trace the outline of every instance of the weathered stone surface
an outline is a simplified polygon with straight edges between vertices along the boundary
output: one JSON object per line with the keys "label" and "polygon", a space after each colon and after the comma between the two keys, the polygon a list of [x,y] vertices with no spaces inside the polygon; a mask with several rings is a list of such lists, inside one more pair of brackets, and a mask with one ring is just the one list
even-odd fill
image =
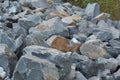
{"label": "weathered stone surface", "polygon": [[77,27],[75,26],[66,26],[67,30],[68,29],[70,37],[72,38],[73,36],[73,34],[77,34],[79,32]]}
{"label": "weathered stone surface", "polygon": [[102,41],[107,41],[111,39],[113,38],[111,37],[113,37],[111,32],[105,31],[101,31],[95,34],[96,38],[101,40]]}
{"label": "weathered stone surface", "polygon": [[17,10],[16,6],[14,6],[9,9],[9,14],[14,13],[18,12],[17,11]]}
{"label": "weathered stone surface", "polygon": [[106,46],[105,48],[108,53],[115,58],[120,54],[120,49],[119,48],[115,48],[109,47]]}
{"label": "weathered stone surface", "polygon": [[80,33],[76,34],[72,34],[74,35],[72,36],[81,42],[85,42],[87,38],[88,37],[84,34]]}
{"label": "weathered stone surface", "polygon": [[92,77],[87,80],[101,80],[99,77],[95,76]]}
{"label": "weathered stone surface", "polygon": [[20,3],[25,5],[25,3],[31,4],[33,6],[37,8],[41,8],[39,7],[44,8],[48,7],[49,4],[48,4],[47,0],[19,0],[19,4]]}
{"label": "weathered stone surface", "polygon": [[25,55],[23,56],[22,56],[18,62],[14,71],[14,73],[12,79],[13,80],[59,80],[59,77],[58,70],[55,65],[56,64],[54,64],[47,60],[38,58],[38,57],[31,55]]}
{"label": "weathered stone surface", "polygon": [[7,44],[7,45],[10,49],[11,51],[15,51],[16,50],[16,46],[15,45],[14,40],[9,37],[8,34],[2,31],[0,31],[0,43]]}
{"label": "weathered stone surface", "polygon": [[[58,36],[54,37],[55,36],[51,37],[49,41],[48,40],[48,44],[53,48],[56,49],[67,52],[75,52],[79,53],[79,48],[81,44],[79,43],[75,43],[70,41],[70,40],[63,37]],[[50,41],[51,41],[51,42],[50,43]]]}
{"label": "weathered stone surface", "polygon": [[115,79],[115,80],[119,80],[120,78],[120,68],[118,71],[114,73]]}
{"label": "weathered stone surface", "polygon": [[119,67],[120,65],[120,56],[119,54],[117,58],[116,58],[118,62]]}
{"label": "weathered stone surface", "polygon": [[25,40],[25,42],[27,46],[32,45],[40,45],[45,47],[49,47],[45,41],[36,37],[32,34],[29,35],[28,34]]}
{"label": "weathered stone surface", "polygon": [[99,73],[100,72],[104,71],[105,69],[104,65],[96,63],[96,62],[91,61],[87,61],[85,62],[84,60],[83,62],[79,62],[76,66],[76,70],[81,72],[87,79],[93,76],[97,76]]}
{"label": "weathered stone surface", "polygon": [[93,17],[92,18],[98,15],[100,11],[99,12],[99,8],[100,8],[98,4],[96,3],[91,4],[89,3],[86,8],[85,13],[86,14],[89,16]]}
{"label": "weathered stone surface", "polygon": [[31,27],[35,27],[37,24],[34,22],[26,18],[21,18],[21,20],[20,18],[18,22],[19,24],[19,25],[25,29],[27,32]]}
{"label": "weathered stone surface", "polygon": [[[82,47],[81,45],[80,50],[81,54],[86,55],[90,58],[92,59],[96,59],[100,57],[103,57],[107,56],[107,52],[106,51],[103,47],[103,44],[99,41],[95,40],[97,41],[91,40],[87,41],[86,43],[82,44]],[[102,46],[101,47],[101,45],[102,45]]]}
{"label": "weathered stone surface", "polygon": [[71,67],[71,63],[69,59],[69,55],[65,53],[59,51],[55,49],[48,48],[40,46],[34,45],[30,46],[29,46],[25,48],[24,47],[23,54],[27,54],[30,55],[30,54],[34,56],[36,56],[43,59],[46,59],[55,64],[58,70],[60,78],[63,79],[64,79],[64,77],[68,75],[70,73]]}
{"label": "weathered stone surface", "polygon": [[27,35],[27,33],[25,29],[19,26],[19,24],[15,23],[13,23],[13,28],[12,32],[14,37],[19,37],[21,34],[26,35]]}
{"label": "weathered stone surface", "polygon": [[65,11],[59,10],[60,11],[57,10],[55,11],[53,11],[48,14],[48,17],[56,16],[65,17],[69,16]]}
{"label": "weathered stone surface", "polygon": [[74,20],[80,20],[82,18],[78,15],[74,14],[71,16],[70,17]]}
{"label": "weathered stone surface", "polygon": [[108,20],[110,16],[106,13],[102,12],[104,13],[102,13],[98,15],[93,19],[97,20],[103,20],[107,21]]}
{"label": "weathered stone surface", "polygon": [[80,33],[85,34],[87,36],[88,36],[93,33],[93,28],[89,27],[88,28],[89,22],[86,20],[81,20],[79,24],[79,25],[78,29]]}
{"label": "weathered stone surface", "polygon": [[63,17],[61,21],[66,25],[69,25],[73,23],[74,22],[72,18],[70,17],[64,17],[64,19]]}
{"label": "weathered stone surface", "polygon": [[31,28],[29,31],[29,33],[34,34],[34,35],[43,39],[46,39],[50,37],[51,35],[56,34],[57,34],[64,31],[64,27],[62,23],[60,22],[58,17],[57,17],[44,21],[39,25],[34,28]]}
{"label": "weathered stone surface", "polygon": [[12,52],[10,50],[6,44],[0,44],[0,67],[3,67],[4,71],[5,71],[7,76],[11,76],[15,66],[17,62],[17,58],[15,54]]}
{"label": "weathered stone surface", "polygon": [[83,74],[81,72],[77,71],[76,70],[74,80],[87,80]]}
{"label": "weathered stone surface", "polygon": [[0,67],[0,80],[2,80],[6,77],[6,73],[2,67]]}
{"label": "weathered stone surface", "polygon": [[88,57],[84,55],[80,55],[74,52],[74,54],[73,52],[70,56],[71,61],[74,63],[80,62],[81,61],[85,61],[83,62],[89,61],[89,58]]}
{"label": "weathered stone surface", "polygon": [[98,58],[98,62],[99,64],[103,64],[104,65],[106,69],[115,70],[116,70],[116,69],[118,65],[118,61],[116,59],[112,58],[107,59],[103,58]]}
{"label": "weathered stone surface", "polygon": [[109,43],[109,45],[113,47],[114,48],[120,48],[120,41],[118,40],[110,40]]}

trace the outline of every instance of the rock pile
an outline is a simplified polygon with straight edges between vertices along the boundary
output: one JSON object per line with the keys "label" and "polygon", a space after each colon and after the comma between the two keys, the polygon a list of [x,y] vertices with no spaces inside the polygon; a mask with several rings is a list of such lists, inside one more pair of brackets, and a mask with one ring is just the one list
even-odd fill
{"label": "rock pile", "polygon": [[89,3],[85,9],[73,5],[69,3],[62,3],[61,0],[5,0],[0,0],[0,80],[120,80],[120,21],[114,21],[110,19],[110,15],[107,13],[100,13],[100,6],[96,3],[90,4]]}

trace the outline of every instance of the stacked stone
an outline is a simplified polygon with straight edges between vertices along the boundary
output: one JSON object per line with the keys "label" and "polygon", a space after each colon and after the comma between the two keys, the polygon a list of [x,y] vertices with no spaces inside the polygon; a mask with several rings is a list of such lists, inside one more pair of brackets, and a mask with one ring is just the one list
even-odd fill
{"label": "stacked stone", "polygon": [[101,13],[99,4],[95,3],[86,5],[88,6],[84,9],[73,5],[69,3],[64,3],[60,0],[4,0],[0,0],[0,80],[120,80],[120,21],[114,21],[110,19],[110,14],[106,13]]}

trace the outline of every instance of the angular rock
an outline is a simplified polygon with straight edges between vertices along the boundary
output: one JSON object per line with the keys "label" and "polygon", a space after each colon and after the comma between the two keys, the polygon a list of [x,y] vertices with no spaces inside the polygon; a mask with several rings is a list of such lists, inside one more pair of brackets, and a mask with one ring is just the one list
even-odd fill
{"label": "angular rock", "polygon": [[101,31],[95,34],[96,38],[101,40],[102,41],[107,41],[113,38],[112,33],[107,31]]}
{"label": "angular rock", "polygon": [[37,24],[34,22],[26,18],[21,18],[21,20],[20,18],[18,22],[19,24],[19,25],[25,29],[27,32],[31,27],[35,27]]}
{"label": "angular rock", "polygon": [[55,49],[47,48],[41,46],[33,45],[31,46],[29,46],[25,48],[24,47],[23,54],[26,54],[36,56],[43,59],[46,59],[55,64],[58,70],[60,78],[62,80],[70,73],[71,67],[71,63],[69,59],[69,54],[64,53],[59,51]]}
{"label": "angular rock", "polygon": [[29,33],[33,34],[37,37],[44,39],[46,39],[50,37],[50,36],[54,34],[58,34],[64,31],[64,27],[62,23],[60,22],[58,17],[57,17],[50,19],[46,21],[44,21],[39,25],[35,27],[30,29],[29,32]]}
{"label": "angular rock", "polygon": [[92,17],[92,18],[98,15],[100,12],[99,10],[100,6],[96,3],[91,4],[89,3],[86,8],[85,10],[85,14],[87,14],[87,15]]}
{"label": "angular rock", "polygon": [[15,54],[12,52],[10,50],[6,44],[0,44],[0,67],[2,67],[6,73],[6,76],[12,76],[13,71],[17,62],[17,58]]}
{"label": "angular rock", "polygon": [[26,46],[33,45],[40,45],[45,47],[49,47],[45,41],[36,37],[32,34],[29,35],[28,34],[25,40]]}
{"label": "angular rock", "polygon": [[76,34],[72,34],[74,35],[72,36],[81,42],[85,42],[87,38],[88,37],[84,34],[80,33]]}
{"label": "angular rock", "polygon": [[109,54],[115,58],[120,54],[120,49],[118,48],[106,47],[105,48],[106,50]]}
{"label": "angular rock", "polygon": [[70,40],[63,37],[57,36],[54,36],[50,37],[47,41],[48,45],[55,49],[56,49],[67,52],[75,52],[79,53],[79,51],[80,43],[75,43],[70,41]]}
{"label": "angular rock", "polygon": [[72,18],[70,17],[64,17],[64,19],[63,17],[61,21],[66,25],[69,25],[73,23],[74,22]]}
{"label": "angular rock", "polygon": [[15,37],[19,37],[21,34],[26,35],[27,33],[25,29],[19,26],[19,24],[15,23],[13,23],[13,28],[12,32],[14,36]]}
{"label": "angular rock", "polygon": [[103,47],[103,45],[100,41],[96,40],[97,41],[93,40],[90,40],[85,43],[81,45],[83,46],[81,46],[80,49],[81,54],[85,55],[92,59],[96,59],[100,57],[104,57],[108,55],[106,51]]}
{"label": "angular rock", "polygon": [[84,60],[83,62],[79,62],[76,66],[76,70],[81,72],[87,79],[91,77],[96,76],[101,72],[105,70],[105,68],[103,64],[99,64],[96,62],[91,61],[87,61],[85,62]]}
{"label": "angular rock", "polygon": [[103,58],[98,58],[98,62],[99,64],[103,64],[104,65],[106,69],[110,69],[112,71],[116,70],[116,69],[118,66],[118,61],[116,59],[112,58],[107,59]]}
{"label": "angular rock", "polygon": [[69,16],[67,13],[67,12],[60,10],[56,10],[51,12],[48,14],[48,17],[56,16],[65,17]]}
{"label": "angular rock", "polygon": [[2,31],[0,31],[0,43],[7,44],[7,45],[10,49],[11,51],[15,51],[16,50],[16,46],[13,39],[8,36],[8,34]]}
{"label": "angular rock", "polygon": [[73,34],[77,34],[78,32],[78,28],[75,26],[66,26],[67,30],[68,29],[70,37],[72,38],[73,36]]}
{"label": "angular rock", "polygon": [[76,70],[74,80],[87,80],[83,74],[81,72],[77,71]]}
{"label": "angular rock", "polygon": [[109,43],[109,45],[113,47],[114,48],[120,48],[120,41],[118,40],[110,40]]}
{"label": "angular rock", "polygon": [[72,63],[76,63],[82,61],[87,62],[85,61],[89,61],[89,58],[88,57],[84,55],[80,55],[74,52],[74,54],[73,52],[70,56],[70,60],[71,58]]}
{"label": "angular rock", "polygon": [[17,64],[13,74],[12,80],[59,80],[59,77],[58,70],[55,65],[56,64],[54,64],[49,61],[45,59],[41,59],[35,56],[31,55],[25,55],[21,57]]}
{"label": "angular rock", "polygon": [[89,22],[86,20],[81,20],[79,24],[79,25],[78,29],[80,33],[85,34],[87,36],[88,36],[93,33],[93,28],[89,27],[88,28]]}

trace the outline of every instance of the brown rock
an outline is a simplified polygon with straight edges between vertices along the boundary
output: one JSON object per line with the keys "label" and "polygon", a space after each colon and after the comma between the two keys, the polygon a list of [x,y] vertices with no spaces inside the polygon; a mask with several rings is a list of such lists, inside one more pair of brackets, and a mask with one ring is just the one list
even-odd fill
{"label": "brown rock", "polygon": [[82,18],[78,15],[74,14],[75,15],[69,16],[74,20],[80,20]]}
{"label": "brown rock", "polygon": [[49,17],[54,16],[66,17],[70,15],[67,14],[67,12],[60,10],[62,11],[55,10],[57,11],[54,11],[48,14]]}
{"label": "brown rock", "polygon": [[70,42],[70,40],[59,36],[55,37],[57,38],[54,37],[54,39],[51,44],[51,47],[55,49],[61,50],[61,51],[74,52],[80,53],[79,50],[79,48],[81,44],[77,43]]}

